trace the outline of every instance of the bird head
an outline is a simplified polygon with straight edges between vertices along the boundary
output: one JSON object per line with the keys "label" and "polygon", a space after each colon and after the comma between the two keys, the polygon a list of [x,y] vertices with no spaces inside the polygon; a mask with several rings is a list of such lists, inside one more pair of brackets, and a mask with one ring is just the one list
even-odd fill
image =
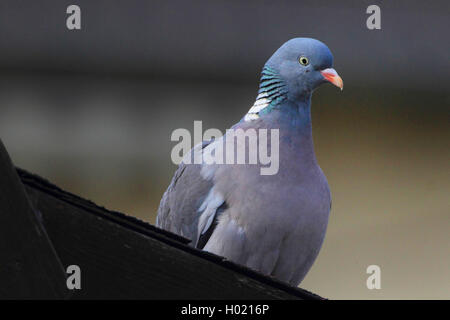
{"label": "bird head", "polygon": [[[309,38],[294,38],[283,44],[272,56],[267,62],[264,69],[271,70],[284,84],[288,98],[295,99],[299,97],[308,95],[321,84],[329,82],[343,90],[343,82],[341,78],[333,68],[333,57],[328,47],[323,43],[317,40]],[[263,79],[264,77],[264,70],[263,71]]]}

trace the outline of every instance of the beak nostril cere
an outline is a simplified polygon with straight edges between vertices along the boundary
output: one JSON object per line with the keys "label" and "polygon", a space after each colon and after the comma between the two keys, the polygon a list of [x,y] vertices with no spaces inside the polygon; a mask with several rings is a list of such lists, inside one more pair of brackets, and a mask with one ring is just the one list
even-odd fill
{"label": "beak nostril cere", "polygon": [[342,90],[343,90],[343,81],[342,79],[333,68],[328,68],[320,71],[323,77],[328,81],[334,85],[338,87]]}

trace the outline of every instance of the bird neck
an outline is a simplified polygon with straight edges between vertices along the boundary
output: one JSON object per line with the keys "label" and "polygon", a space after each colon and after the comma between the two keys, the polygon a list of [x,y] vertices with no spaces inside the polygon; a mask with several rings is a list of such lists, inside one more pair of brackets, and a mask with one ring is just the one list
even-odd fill
{"label": "bird neck", "polygon": [[314,164],[315,158],[312,134],[311,111],[311,92],[305,92],[305,94],[294,97],[289,96],[287,86],[283,79],[279,76],[275,70],[266,65],[263,69],[257,98],[255,102],[248,112],[241,121],[247,126],[253,126],[265,128],[274,128],[280,130],[280,138],[292,146],[298,146],[292,150],[300,150],[296,156],[301,158],[307,162],[309,159]]}
{"label": "bird neck", "polygon": [[287,130],[294,132],[299,136],[306,139],[312,139],[312,132],[311,109],[311,94],[295,101],[289,100],[284,101],[281,107],[277,109],[271,117],[273,117],[274,121],[279,124],[280,128],[284,128]]}
{"label": "bird neck", "polygon": [[266,114],[270,112],[274,109],[280,106],[287,98],[287,87],[285,83],[274,69],[266,65],[262,71],[258,93],[257,97],[255,102],[248,112],[244,118],[244,121],[250,121],[258,119],[262,115]]}
{"label": "bird neck", "polygon": [[314,148],[312,132],[311,109],[311,96],[296,101],[286,100],[280,109],[275,110],[270,117],[274,128],[279,128],[280,143],[285,146],[283,148],[290,151],[285,153],[286,159],[280,159],[280,164],[284,161],[290,162],[292,158],[297,159],[299,165],[303,168],[310,165],[314,167],[317,163]]}
{"label": "bird neck", "polygon": [[[279,136],[280,147],[287,151],[280,153],[280,163],[291,163],[292,159],[296,159],[296,163],[304,169],[307,166],[314,166],[317,164],[314,149],[312,133],[311,110],[311,93],[293,100],[286,98],[280,103],[272,107],[269,112],[261,112],[257,114],[249,113],[257,117],[249,119],[248,113],[235,127],[239,128],[274,129],[278,130]],[[287,168],[291,168],[288,164]]]}

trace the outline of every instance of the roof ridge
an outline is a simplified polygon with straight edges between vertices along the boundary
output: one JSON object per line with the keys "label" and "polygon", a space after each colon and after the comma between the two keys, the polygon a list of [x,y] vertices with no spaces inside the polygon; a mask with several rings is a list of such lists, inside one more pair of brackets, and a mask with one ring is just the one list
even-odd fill
{"label": "roof ridge", "polygon": [[88,211],[101,217],[125,227],[125,226],[149,237],[155,238],[167,244],[224,267],[245,275],[254,280],[261,282],[298,297],[302,299],[313,300],[320,300],[325,298],[323,298],[302,288],[292,286],[289,284],[246,267],[235,263],[212,253],[201,250],[188,245],[190,240],[165,230],[159,228],[137,218],[120,212],[107,209],[96,204],[90,200],[88,200],[64,190],[45,179],[37,175],[16,167],[17,172],[22,182],[26,185],[32,188],[38,189],[61,200]]}

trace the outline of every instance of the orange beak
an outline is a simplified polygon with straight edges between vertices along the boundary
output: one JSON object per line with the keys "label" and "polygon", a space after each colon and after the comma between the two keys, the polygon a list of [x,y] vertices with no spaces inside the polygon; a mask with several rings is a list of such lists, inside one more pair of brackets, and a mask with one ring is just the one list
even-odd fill
{"label": "orange beak", "polygon": [[333,68],[328,68],[320,71],[324,78],[331,83],[336,86],[343,90],[343,81],[341,78]]}

